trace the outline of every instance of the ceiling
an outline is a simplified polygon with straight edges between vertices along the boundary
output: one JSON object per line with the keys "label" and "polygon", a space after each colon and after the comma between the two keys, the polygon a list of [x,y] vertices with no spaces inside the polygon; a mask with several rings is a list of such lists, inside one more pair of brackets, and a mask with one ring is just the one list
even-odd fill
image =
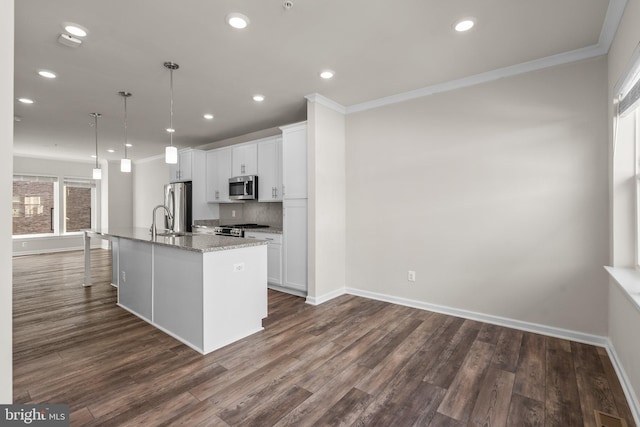
{"label": "ceiling", "polygon": [[[286,11],[281,0],[55,0],[20,0],[15,2],[15,98],[28,97],[36,102],[28,106],[15,101],[14,154],[19,154],[91,161],[95,139],[89,112],[102,113],[99,123],[99,158],[116,160],[123,156],[123,101],[117,92],[129,90],[128,119],[129,158],[137,160],[161,154],[169,141],[169,72],[162,63],[173,60],[181,67],[174,72],[174,145],[192,147],[306,119],[306,95],[318,93],[346,107],[596,45],[606,24],[609,2],[600,0],[397,0],[292,0],[293,7]],[[66,21],[86,26],[90,33],[79,48],[68,47],[56,42]],[[251,25],[240,31],[225,23],[225,15],[237,11],[249,17]],[[459,18],[474,16],[478,24],[468,33],[456,33],[452,26]],[[50,80],[39,77],[37,71],[43,69],[54,71],[58,77]],[[318,73],[326,68],[336,71],[333,80],[322,80]],[[267,97],[261,104],[251,99],[257,92]],[[203,113],[215,114],[214,120],[204,120]]]}

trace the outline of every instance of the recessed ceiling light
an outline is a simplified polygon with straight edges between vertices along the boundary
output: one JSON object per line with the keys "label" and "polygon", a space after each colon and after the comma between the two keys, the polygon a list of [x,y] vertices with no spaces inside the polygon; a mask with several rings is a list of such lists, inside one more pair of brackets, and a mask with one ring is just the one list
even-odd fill
{"label": "recessed ceiling light", "polygon": [[262,102],[266,99],[265,98],[263,95],[257,94],[253,96],[253,100],[257,102]]}
{"label": "recessed ceiling light", "polygon": [[65,31],[74,36],[79,37],[86,37],[88,32],[87,29],[77,24],[71,23],[65,23],[64,26]]}
{"label": "recessed ceiling light", "polygon": [[454,29],[459,32],[465,32],[469,30],[474,27],[475,23],[475,19],[471,18],[465,18],[461,20],[460,20],[455,23]]}
{"label": "recessed ceiling light", "polygon": [[115,151],[114,149],[108,149],[107,152],[112,153],[116,152]]}
{"label": "recessed ceiling light", "polygon": [[325,70],[321,72],[320,73],[320,77],[324,79],[331,79],[334,75],[335,74],[334,71],[330,70]]}
{"label": "recessed ceiling light", "polygon": [[204,119],[211,120],[215,117],[214,116],[213,114],[204,114]]}
{"label": "recessed ceiling light", "polygon": [[243,29],[248,26],[250,22],[248,17],[242,14],[238,13],[231,13],[226,16],[226,22],[234,28],[239,29]]}
{"label": "recessed ceiling light", "polygon": [[50,71],[46,70],[41,70],[37,73],[42,77],[50,79],[53,79],[57,77],[56,74]]}
{"label": "recessed ceiling light", "polygon": [[97,156],[94,154],[90,156],[90,157],[95,159]]}
{"label": "recessed ceiling light", "polygon": [[125,146],[127,147],[131,147],[134,146],[130,143],[126,143]]}
{"label": "recessed ceiling light", "polygon": [[25,104],[33,104],[34,102],[33,100],[26,98],[18,98],[18,101]]}
{"label": "recessed ceiling light", "polygon": [[174,133],[175,131],[175,129],[173,128],[166,128],[166,131],[170,133]]}

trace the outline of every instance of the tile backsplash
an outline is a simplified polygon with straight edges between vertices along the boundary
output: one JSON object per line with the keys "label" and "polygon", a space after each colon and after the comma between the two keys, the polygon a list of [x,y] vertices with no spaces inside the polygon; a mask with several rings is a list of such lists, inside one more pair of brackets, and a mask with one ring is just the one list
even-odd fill
{"label": "tile backsplash", "polygon": [[282,203],[274,202],[262,202],[248,201],[244,203],[219,204],[220,222],[222,224],[255,223],[263,225],[268,225],[274,227],[282,227]]}

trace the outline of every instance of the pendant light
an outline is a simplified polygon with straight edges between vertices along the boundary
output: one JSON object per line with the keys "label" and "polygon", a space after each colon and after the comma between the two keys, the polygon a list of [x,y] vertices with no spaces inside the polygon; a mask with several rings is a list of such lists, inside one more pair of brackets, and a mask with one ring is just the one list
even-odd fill
{"label": "pendant light", "polygon": [[124,103],[124,156],[121,160],[120,168],[121,172],[130,173],[131,171],[131,160],[128,158],[127,153],[128,144],[127,137],[127,98],[133,95],[131,92],[122,91],[118,94],[123,97]]}
{"label": "pendant light", "polygon": [[102,172],[99,166],[98,153],[98,119],[102,115],[99,113],[90,113],[90,116],[94,118],[95,138],[95,156],[96,160],[95,167],[93,170],[93,180],[101,180],[102,176]]}
{"label": "pendant light", "polygon": [[178,160],[177,147],[173,146],[173,134],[175,131],[173,127],[173,71],[179,68],[178,64],[171,62],[165,62],[164,65],[166,68],[170,70],[170,126],[167,130],[170,135],[170,146],[165,147],[165,162],[168,164],[177,164]]}

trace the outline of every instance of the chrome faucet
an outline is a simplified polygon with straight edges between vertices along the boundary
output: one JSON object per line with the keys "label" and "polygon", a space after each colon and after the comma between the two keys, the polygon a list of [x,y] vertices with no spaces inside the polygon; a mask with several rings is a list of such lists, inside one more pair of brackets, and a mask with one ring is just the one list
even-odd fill
{"label": "chrome faucet", "polygon": [[151,233],[152,239],[155,239],[157,235],[156,220],[156,213],[158,208],[163,208],[166,212],[169,218],[169,220],[172,220],[173,216],[167,206],[163,205],[157,205],[153,210],[153,216],[151,229]]}

